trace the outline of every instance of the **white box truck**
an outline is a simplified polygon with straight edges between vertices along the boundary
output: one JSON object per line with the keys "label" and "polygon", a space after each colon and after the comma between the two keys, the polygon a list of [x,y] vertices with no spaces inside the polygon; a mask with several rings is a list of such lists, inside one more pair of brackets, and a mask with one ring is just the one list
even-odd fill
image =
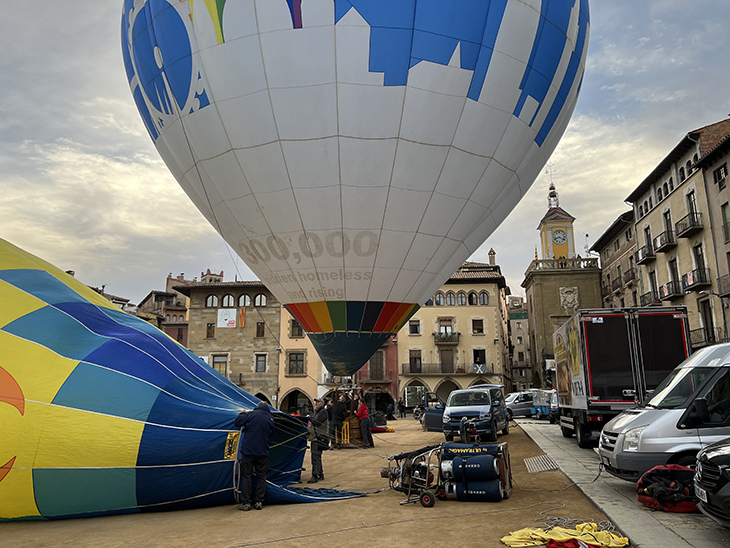
{"label": "white box truck", "polygon": [[559,422],[564,438],[575,434],[579,447],[589,447],[598,441],[603,425],[624,410],[641,404],[676,366],[691,354],[686,306],[654,307],[580,310],[556,331],[553,335],[560,414]]}

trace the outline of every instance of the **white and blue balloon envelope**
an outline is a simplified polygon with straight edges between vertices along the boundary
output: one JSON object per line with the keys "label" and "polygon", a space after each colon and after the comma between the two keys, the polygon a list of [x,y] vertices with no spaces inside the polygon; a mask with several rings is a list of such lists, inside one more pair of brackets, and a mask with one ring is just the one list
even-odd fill
{"label": "white and blue balloon envelope", "polygon": [[328,369],[337,376],[354,373],[498,227],[527,191],[557,145],[575,107],[584,72],[589,32],[589,0],[125,0],[122,21],[123,55],[133,97],[157,149],[186,193],[219,233],[303,325]]}

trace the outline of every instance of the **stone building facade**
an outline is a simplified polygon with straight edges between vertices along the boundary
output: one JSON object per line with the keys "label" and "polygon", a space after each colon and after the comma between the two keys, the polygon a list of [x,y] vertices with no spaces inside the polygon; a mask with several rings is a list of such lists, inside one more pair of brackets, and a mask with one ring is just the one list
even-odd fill
{"label": "stone building facade", "polygon": [[193,283],[175,287],[175,290],[190,298],[188,329],[188,348],[194,353],[207,361],[209,365],[251,394],[275,406],[278,399],[278,390],[281,304],[261,281],[240,281],[234,282]]}
{"label": "stone building facade", "polygon": [[419,309],[397,334],[400,394],[410,408],[416,405],[424,391],[435,391],[444,399],[454,390],[485,383],[505,384],[506,391],[511,390],[511,374],[508,356],[508,335],[506,302],[507,286],[499,266],[495,264],[493,249],[490,253],[490,264],[467,262]]}
{"label": "stone building facade", "polygon": [[636,245],[633,210],[621,214],[603,234],[594,243],[590,250],[599,254],[601,267],[601,295],[604,308],[633,307],[640,306],[637,268],[635,264]]}
{"label": "stone building facade", "polygon": [[509,296],[507,306],[509,321],[511,369],[513,390],[523,390],[533,387],[533,377],[529,341],[529,319],[526,304],[523,298],[518,296]]}

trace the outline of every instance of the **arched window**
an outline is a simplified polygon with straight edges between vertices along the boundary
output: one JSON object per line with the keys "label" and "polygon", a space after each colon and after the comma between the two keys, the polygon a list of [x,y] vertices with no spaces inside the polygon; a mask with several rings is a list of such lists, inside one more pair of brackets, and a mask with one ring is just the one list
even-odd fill
{"label": "arched window", "polygon": [[267,305],[267,299],[265,295],[263,294],[258,294],[257,296],[256,294],[254,301],[254,305],[257,307],[266,307]]}
{"label": "arched window", "polygon": [[460,306],[465,306],[467,303],[467,298],[465,293],[460,291],[457,295],[457,304]]}
{"label": "arched window", "polygon": [[479,304],[482,305],[489,305],[489,297],[488,293],[484,292],[479,293]]}
{"label": "arched window", "polygon": [[643,206],[641,205],[639,205],[639,217],[643,217],[644,212],[643,211]]}
{"label": "arched window", "polygon": [[692,161],[690,160],[688,160],[686,164],[686,172],[688,176],[691,173],[692,169]]}
{"label": "arched window", "polygon": [[251,301],[250,296],[246,295],[247,294],[242,294],[239,298],[238,306],[241,307],[250,307],[251,305]]}
{"label": "arched window", "polygon": [[437,293],[434,298],[434,302],[436,306],[444,306],[444,295],[441,293]]}
{"label": "arched window", "polygon": [[663,186],[664,195],[667,196],[668,194],[668,186],[666,182],[665,182]]}
{"label": "arched window", "polygon": [[653,197],[649,196],[649,209],[652,209],[653,207],[652,198]]}
{"label": "arched window", "polygon": [[215,295],[209,295],[206,299],[205,307],[217,307],[218,305],[218,297]]}
{"label": "arched window", "polygon": [[468,299],[469,305],[477,305],[478,303],[478,298],[475,292],[470,292],[468,296]]}
{"label": "arched window", "polygon": [[177,323],[177,315],[173,315],[172,318],[172,323]]}
{"label": "arched window", "polygon": [[446,294],[446,305],[449,306],[455,306],[456,301],[454,293],[450,292]]}
{"label": "arched window", "polygon": [[694,156],[693,154],[692,163],[695,164],[698,162],[698,156],[695,152]]}
{"label": "arched window", "polygon": [[669,187],[670,191],[673,191],[674,188],[673,183],[673,179],[674,178],[670,177],[669,182]]}
{"label": "arched window", "polygon": [[680,182],[682,182],[684,181],[686,177],[685,175],[685,171],[683,167],[682,166],[679,170],[679,178]]}
{"label": "arched window", "polygon": [[235,301],[233,295],[228,294],[223,297],[222,302],[222,307],[231,308],[235,306]]}
{"label": "arched window", "polygon": [[169,324],[171,317],[170,319],[170,315],[169,314],[165,316],[165,322],[168,322]]}
{"label": "arched window", "polygon": [[662,189],[660,186],[657,190],[657,200],[658,202],[662,200]]}

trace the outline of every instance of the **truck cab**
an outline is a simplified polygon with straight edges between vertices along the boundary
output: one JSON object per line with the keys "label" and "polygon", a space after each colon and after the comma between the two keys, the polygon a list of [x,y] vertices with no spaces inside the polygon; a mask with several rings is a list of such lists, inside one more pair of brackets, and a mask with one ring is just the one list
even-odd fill
{"label": "truck cab", "polygon": [[699,350],[675,369],[656,389],[652,397],[640,408],[626,410],[604,426],[600,438],[599,455],[606,470],[614,476],[634,482],[645,472],[657,465],[676,464],[687,466],[694,465],[697,454],[702,448],[730,436],[730,344],[721,344]]}

